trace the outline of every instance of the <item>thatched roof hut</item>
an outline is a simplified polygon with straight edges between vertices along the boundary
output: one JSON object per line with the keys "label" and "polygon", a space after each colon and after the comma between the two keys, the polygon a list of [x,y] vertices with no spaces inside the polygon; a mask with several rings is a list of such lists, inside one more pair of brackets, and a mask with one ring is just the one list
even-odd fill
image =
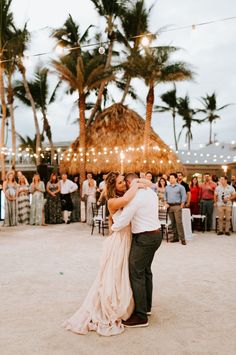
{"label": "thatched roof hut", "polygon": [[[168,173],[172,171],[184,170],[183,166],[178,160],[178,158],[153,130],[151,132],[148,161],[144,159],[143,148],[143,141],[145,121],[134,111],[121,104],[114,104],[99,114],[98,114],[93,124],[88,128],[87,135],[86,171],[94,174],[105,173],[114,170],[129,172],[127,171],[143,172],[150,170],[155,176],[159,173]],[[80,165],[81,153],[79,149],[79,140],[77,139],[71,145],[70,151],[66,152],[61,160],[60,171],[74,175],[79,173]]]}

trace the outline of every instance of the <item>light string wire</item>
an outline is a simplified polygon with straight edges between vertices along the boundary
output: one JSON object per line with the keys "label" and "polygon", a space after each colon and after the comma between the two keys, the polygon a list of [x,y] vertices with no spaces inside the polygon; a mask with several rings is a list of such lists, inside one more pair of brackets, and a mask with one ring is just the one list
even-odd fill
{"label": "light string wire", "polygon": [[[215,23],[224,22],[236,19],[236,16],[231,16],[233,17],[230,17],[214,20],[207,21],[194,24],[190,25],[181,26],[170,29],[161,30],[160,33],[183,30],[188,28],[195,29],[198,27],[203,26],[210,25]],[[103,42],[89,43],[70,48],[65,48],[65,50],[70,51],[83,48],[99,46],[110,43],[110,41],[101,41]],[[30,55],[26,55],[27,58],[41,56],[48,55],[53,53],[56,51],[49,51],[51,52],[46,52],[38,53]],[[147,34],[142,34],[135,36],[132,37],[128,40],[136,39],[134,38],[139,38],[152,35],[152,33],[145,33]],[[15,57],[13,58],[2,60],[0,60],[0,63],[10,62],[11,61],[15,61],[16,59]],[[50,27],[46,26],[37,30],[32,30],[30,33],[36,32],[50,28]]]}

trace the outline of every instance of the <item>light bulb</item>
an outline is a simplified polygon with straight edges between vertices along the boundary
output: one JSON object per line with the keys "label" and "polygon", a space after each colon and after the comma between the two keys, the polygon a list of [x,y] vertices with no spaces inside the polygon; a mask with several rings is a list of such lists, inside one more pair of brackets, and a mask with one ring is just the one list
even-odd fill
{"label": "light bulb", "polygon": [[105,48],[102,46],[101,45],[98,49],[99,54],[103,55],[105,52]]}

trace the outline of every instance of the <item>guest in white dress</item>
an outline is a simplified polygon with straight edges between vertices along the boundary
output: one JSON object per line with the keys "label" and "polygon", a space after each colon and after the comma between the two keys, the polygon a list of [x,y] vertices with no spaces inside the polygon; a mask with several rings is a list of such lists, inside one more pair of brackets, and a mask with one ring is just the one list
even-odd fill
{"label": "guest in white dress", "polygon": [[88,185],[86,190],[87,200],[87,223],[88,225],[92,225],[92,220],[93,216],[92,209],[92,204],[96,204],[96,185],[94,180],[92,179],[88,181]]}

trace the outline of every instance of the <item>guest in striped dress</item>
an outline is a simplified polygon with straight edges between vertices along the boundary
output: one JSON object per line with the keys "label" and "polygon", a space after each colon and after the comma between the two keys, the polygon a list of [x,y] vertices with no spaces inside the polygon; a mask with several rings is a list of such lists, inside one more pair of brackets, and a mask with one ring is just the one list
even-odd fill
{"label": "guest in striped dress", "polygon": [[30,216],[30,199],[29,195],[30,193],[29,186],[27,180],[24,175],[21,175],[19,179],[18,194],[18,222],[21,224],[29,224]]}
{"label": "guest in striped dress", "polygon": [[163,177],[162,176],[158,182],[158,188],[157,192],[159,203],[159,219],[162,220],[166,220],[167,214],[167,210],[165,206],[164,201],[165,194],[167,183],[166,179]]}

